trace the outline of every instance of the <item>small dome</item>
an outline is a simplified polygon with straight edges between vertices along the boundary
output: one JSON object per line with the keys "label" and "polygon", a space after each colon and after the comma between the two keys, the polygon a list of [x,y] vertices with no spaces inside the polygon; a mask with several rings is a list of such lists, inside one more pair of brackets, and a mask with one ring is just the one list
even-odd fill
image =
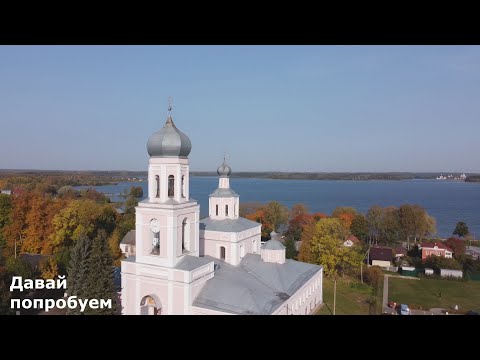
{"label": "small dome", "polygon": [[231,170],[230,166],[226,164],[226,160],[224,159],[223,163],[217,168],[217,174],[220,176],[227,177],[231,174]]}
{"label": "small dome", "polygon": [[284,250],[285,248],[285,247],[279,240],[272,238],[272,239],[266,242],[264,249],[271,250]]}
{"label": "small dome", "polygon": [[187,158],[191,150],[191,143],[189,138],[176,127],[171,116],[169,116],[163,128],[151,135],[148,141],[147,146],[148,154],[152,157],[178,157]]}

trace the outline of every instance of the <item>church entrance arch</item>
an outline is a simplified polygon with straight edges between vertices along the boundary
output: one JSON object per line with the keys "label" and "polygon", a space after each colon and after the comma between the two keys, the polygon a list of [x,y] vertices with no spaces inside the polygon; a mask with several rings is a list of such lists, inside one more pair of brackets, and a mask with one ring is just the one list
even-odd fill
{"label": "church entrance arch", "polygon": [[160,301],[156,296],[152,295],[148,295],[144,297],[143,297],[140,303],[140,314],[143,315],[161,315],[162,309],[161,303]]}

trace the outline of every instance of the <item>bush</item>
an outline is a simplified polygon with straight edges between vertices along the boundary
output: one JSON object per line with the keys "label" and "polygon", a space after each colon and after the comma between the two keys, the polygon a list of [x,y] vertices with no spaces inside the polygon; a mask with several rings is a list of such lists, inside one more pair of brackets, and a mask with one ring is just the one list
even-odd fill
{"label": "bush", "polygon": [[383,275],[383,273],[379,266],[370,266],[365,269],[364,274],[364,279],[366,283],[372,285],[372,286],[376,286],[379,280]]}

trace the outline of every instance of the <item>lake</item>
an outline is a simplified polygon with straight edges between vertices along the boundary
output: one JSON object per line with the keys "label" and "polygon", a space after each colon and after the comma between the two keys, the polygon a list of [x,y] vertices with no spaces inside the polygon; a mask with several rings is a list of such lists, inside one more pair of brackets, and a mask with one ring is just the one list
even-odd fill
{"label": "lake", "polygon": [[[457,222],[462,221],[466,222],[471,232],[475,232],[475,238],[480,237],[480,183],[433,180],[406,180],[392,181],[370,180],[366,181],[326,180],[286,180],[243,178],[230,178],[231,187],[240,195],[240,202],[261,202],[278,201],[289,207],[297,203],[302,203],[307,205],[311,212],[322,212],[329,215],[336,206],[351,206],[364,213],[373,205],[388,206],[393,205],[398,206],[405,203],[418,204],[424,207],[437,221],[437,234],[442,237],[448,237],[454,229]],[[218,187],[218,177],[190,177],[190,195],[200,203],[201,218],[208,215],[208,195]],[[123,182],[116,185],[99,186],[95,187],[98,191],[108,194],[112,201],[125,201],[120,195],[123,190],[128,189],[133,185],[143,187],[145,197],[147,193],[147,182]]]}

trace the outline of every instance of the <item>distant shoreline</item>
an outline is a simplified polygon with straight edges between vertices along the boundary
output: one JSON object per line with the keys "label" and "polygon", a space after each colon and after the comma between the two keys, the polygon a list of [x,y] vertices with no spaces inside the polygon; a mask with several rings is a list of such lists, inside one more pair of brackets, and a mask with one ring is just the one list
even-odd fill
{"label": "distant shoreline", "polygon": [[[238,178],[276,179],[289,180],[349,180],[353,181],[378,180],[399,180],[426,179],[435,180],[440,173],[402,172],[270,172],[243,172],[241,171],[232,173],[231,178]],[[0,177],[20,175],[18,176],[34,176],[36,175],[53,176],[65,174],[94,176],[103,178],[107,182],[130,181],[138,181],[138,179],[146,179],[147,175],[147,171],[75,171],[53,170],[44,170],[0,169]],[[190,171],[191,176],[218,176],[216,172],[208,171]],[[467,174],[466,182],[480,182],[480,174]],[[437,180],[447,182],[460,182],[457,180]]]}

